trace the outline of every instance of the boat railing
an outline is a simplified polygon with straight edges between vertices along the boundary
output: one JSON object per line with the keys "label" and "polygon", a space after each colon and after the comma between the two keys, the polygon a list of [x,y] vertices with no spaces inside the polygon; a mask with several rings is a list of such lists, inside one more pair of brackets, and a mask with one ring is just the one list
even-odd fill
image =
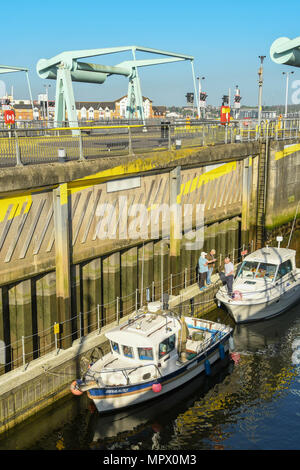
{"label": "boat railing", "polygon": [[[211,334],[207,338],[202,341],[198,341],[196,340],[192,342],[198,343],[198,347],[197,347],[195,352],[198,354],[202,353],[207,349],[213,345],[214,345],[220,341],[227,335],[231,333],[231,328],[225,325],[223,326],[219,326],[218,324],[218,328],[212,328],[215,324],[210,322],[208,322],[212,324],[212,327],[210,328],[207,328],[200,325],[192,326],[189,327],[197,330],[207,332]],[[191,360],[193,359],[192,357]]]}
{"label": "boat railing", "polygon": [[126,380],[126,384],[129,385],[130,383],[130,379],[129,375],[133,372],[140,369],[148,367],[154,367],[154,368],[158,374],[158,376],[162,376],[161,372],[157,364],[153,363],[149,364],[145,364],[139,365],[132,367],[120,367],[107,369],[103,369],[100,371],[94,371],[90,369],[85,373],[84,379],[94,381],[100,383],[103,387],[104,385],[102,378],[105,374],[109,374],[122,373]]}

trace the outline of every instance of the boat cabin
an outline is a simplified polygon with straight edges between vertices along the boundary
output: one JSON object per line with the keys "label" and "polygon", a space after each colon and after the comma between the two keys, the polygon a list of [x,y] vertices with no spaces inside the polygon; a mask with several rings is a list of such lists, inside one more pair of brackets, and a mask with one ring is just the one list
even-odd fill
{"label": "boat cabin", "polygon": [[240,267],[237,274],[236,279],[239,280],[251,283],[261,280],[265,282],[271,282],[275,283],[287,274],[292,272],[296,269],[295,260],[296,251],[294,250],[284,248],[266,247],[252,253],[245,258]]}
{"label": "boat cabin", "polygon": [[178,340],[178,333],[180,329],[180,323],[177,319],[167,315],[161,315],[154,313],[145,313],[131,320],[127,323],[111,330],[106,336],[109,339],[112,353],[115,358],[130,360],[136,362],[145,364],[149,361],[157,363],[168,356],[173,354],[177,354]]}

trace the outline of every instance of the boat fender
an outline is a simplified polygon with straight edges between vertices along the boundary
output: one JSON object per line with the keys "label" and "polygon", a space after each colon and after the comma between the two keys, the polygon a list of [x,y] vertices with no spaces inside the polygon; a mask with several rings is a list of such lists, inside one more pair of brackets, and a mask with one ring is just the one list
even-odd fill
{"label": "boat fender", "polygon": [[235,348],[234,341],[234,340],[232,336],[230,336],[229,339],[229,347],[232,352]]}
{"label": "boat fender", "polygon": [[77,385],[77,381],[75,379],[71,384],[70,389],[73,394],[77,396],[81,395],[84,393],[81,390],[80,391]]}
{"label": "boat fender", "polygon": [[205,362],[205,371],[206,375],[210,375],[211,374],[211,370],[210,363],[208,359],[206,359]]}
{"label": "boat fender", "polygon": [[237,300],[242,300],[243,298],[243,296],[241,292],[239,291],[234,291],[233,294],[233,299],[239,301]]}
{"label": "boat fender", "polygon": [[219,346],[219,351],[220,359],[223,360],[225,356],[225,352],[224,347],[221,343]]}
{"label": "boat fender", "polygon": [[154,393],[159,393],[162,389],[162,385],[159,383],[155,383],[152,385],[152,389]]}
{"label": "boat fender", "polygon": [[237,365],[240,359],[240,354],[233,352],[235,353],[231,353],[231,358],[234,362],[236,366]]}

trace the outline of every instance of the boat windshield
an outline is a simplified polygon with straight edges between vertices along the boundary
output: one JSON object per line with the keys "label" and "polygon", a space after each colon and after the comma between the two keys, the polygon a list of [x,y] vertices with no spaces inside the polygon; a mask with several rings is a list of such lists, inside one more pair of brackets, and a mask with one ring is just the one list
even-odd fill
{"label": "boat windshield", "polygon": [[263,278],[267,280],[273,281],[276,273],[277,265],[268,263],[251,261],[244,261],[238,273],[238,277],[245,278],[253,278],[251,279]]}
{"label": "boat windshield", "polygon": [[159,358],[160,358],[172,351],[175,347],[175,334],[169,337],[159,344]]}
{"label": "boat windshield", "polygon": [[254,278],[255,274],[256,271],[259,263],[258,262],[248,261],[243,261],[243,262],[238,274],[238,277],[243,277],[241,278],[247,277]]}

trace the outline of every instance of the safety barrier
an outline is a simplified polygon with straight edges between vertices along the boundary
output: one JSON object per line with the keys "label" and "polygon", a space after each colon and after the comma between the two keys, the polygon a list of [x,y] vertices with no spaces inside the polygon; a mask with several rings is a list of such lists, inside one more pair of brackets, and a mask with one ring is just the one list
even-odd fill
{"label": "safety barrier", "polygon": [[175,123],[169,122],[162,122],[158,124],[138,122],[134,123],[102,125],[98,123],[87,123],[83,126],[77,127],[66,127],[63,122],[61,127],[49,127],[41,126],[40,128],[22,127],[11,129],[0,129],[0,166],[5,167],[61,161],[82,160],[116,156],[126,156],[136,154],[142,154],[155,150],[173,150],[183,148],[202,147],[210,145],[239,143],[261,139],[298,139],[300,132],[300,119],[286,119],[278,121],[262,122],[259,127],[255,121],[248,122],[246,127],[244,121],[233,121],[228,125],[223,125],[218,121],[192,121],[188,124],[184,122]]}

